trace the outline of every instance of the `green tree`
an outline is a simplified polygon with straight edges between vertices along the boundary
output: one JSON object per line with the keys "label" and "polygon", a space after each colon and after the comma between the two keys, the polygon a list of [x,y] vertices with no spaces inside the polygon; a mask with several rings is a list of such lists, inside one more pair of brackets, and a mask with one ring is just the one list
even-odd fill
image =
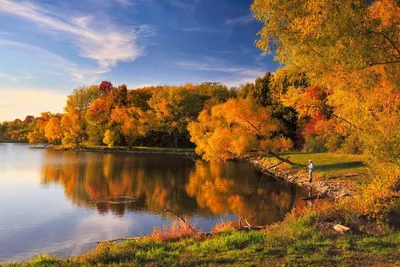
{"label": "green tree", "polygon": [[87,110],[96,99],[100,96],[100,92],[98,86],[94,85],[90,86],[83,86],[76,89],[74,89],[73,93],[67,96],[67,102],[65,108],[64,108],[67,113],[70,109],[74,109],[78,111]]}
{"label": "green tree", "polygon": [[187,125],[189,121],[195,119],[203,108],[204,102],[195,88],[188,86],[166,86],[156,91],[148,102],[150,107],[154,110],[157,120],[158,130],[172,134],[174,138],[174,146],[178,148],[179,142],[179,137],[185,134],[187,130]]}

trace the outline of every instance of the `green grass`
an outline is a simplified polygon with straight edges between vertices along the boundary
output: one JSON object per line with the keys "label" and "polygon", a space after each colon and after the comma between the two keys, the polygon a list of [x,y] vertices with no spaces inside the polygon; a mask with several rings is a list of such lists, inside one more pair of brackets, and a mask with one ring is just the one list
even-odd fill
{"label": "green grass", "polygon": [[[325,179],[353,180],[359,183],[369,182],[371,178],[368,168],[363,162],[361,156],[329,153],[308,153],[295,152],[291,153],[282,153],[279,155],[285,158],[289,156],[289,160],[299,165],[289,167],[300,170],[305,168],[310,158],[313,161],[315,168],[314,174]],[[274,157],[264,158],[264,161],[278,162]],[[286,168],[290,166],[285,163]]]}
{"label": "green grass", "polygon": [[31,260],[21,263],[9,264],[8,266],[101,266],[107,265],[118,266],[136,265],[169,266],[232,265],[237,266],[274,266],[278,265],[289,266],[297,265],[318,266],[325,265],[330,266],[335,265],[378,266],[395,264],[400,256],[400,231],[391,230],[382,236],[359,235],[349,234],[342,236],[336,235],[328,231],[320,230],[317,226],[317,214],[312,212],[272,228],[267,231],[257,232],[258,231],[248,232],[233,230],[222,232],[209,237],[196,238],[191,237],[172,242],[161,242],[149,238],[133,241],[126,241],[120,244],[103,244],[81,256],[65,259],[60,259],[56,257],[47,255],[40,255]]}

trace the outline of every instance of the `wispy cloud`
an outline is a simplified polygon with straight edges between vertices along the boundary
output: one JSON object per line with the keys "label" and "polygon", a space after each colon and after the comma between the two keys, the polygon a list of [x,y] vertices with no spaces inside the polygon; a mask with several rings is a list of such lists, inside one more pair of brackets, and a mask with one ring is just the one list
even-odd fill
{"label": "wispy cloud", "polygon": [[228,25],[248,24],[256,19],[253,18],[253,15],[251,13],[244,16],[239,17],[231,19],[225,21],[225,24]]}
{"label": "wispy cloud", "polygon": [[16,76],[18,75],[12,75],[1,72],[0,73],[0,79],[2,79],[6,80],[10,82],[17,82],[23,80],[25,80],[34,79],[35,77],[31,75],[23,74]]}
{"label": "wispy cloud", "polygon": [[220,82],[225,83],[230,86],[237,86],[249,82],[253,82],[256,78],[264,75],[267,70],[260,68],[253,68],[237,66],[234,66],[214,57],[204,57],[199,60],[185,60],[174,62],[173,65],[178,68],[193,70],[201,71],[218,72],[223,73],[228,75],[230,77],[221,79]]}
{"label": "wispy cloud", "polygon": [[195,10],[197,6],[200,1],[201,0],[168,0],[171,4],[179,8],[180,8],[184,9],[193,13]]}
{"label": "wispy cloud", "polygon": [[134,4],[135,3],[129,0],[112,0],[115,2],[124,6],[129,6]]}
{"label": "wispy cloud", "polygon": [[189,27],[185,28],[180,28],[181,31],[188,32],[217,32],[217,30],[212,28],[194,27]]}
{"label": "wispy cloud", "polygon": [[[84,83],[88,83],[93,82],[98,79],[98,76],[108,71],[108,68],[89,68],[81,67],[70,61],[58,55],[41,48],[31,45],[8,40],[0,39],[0,46],[9,46],[20,49],[23,51],[27,52],[34,57],[39,57],[42,62],[43,63],[50,66],[54,70],[54,74],[60,75],[64,74],[70,75],[72,79],[77,82]],[[14,80],[14,81],[18,80],[18,77],[7,75],[9,76],[8,79],[10,81]],[[29,77],[29,75],[25,75],[25,77]],[[7,78],[3,76],[4,79],[7,79]]]}
{"label": "wispy cloud", "polygon": [[35,4],[27,2],[18,2],[7,0],[0,0],[0,12],[6,13],[23,18],[45,28],[52,33],[58,34],[67,41],[76,46],[79,51],[80,56],[97,61],[99,65],[102,69],[107,69],[115,66],[118,62],[131,61],[144,53],[143,48],[137,44],[137,34],[131,34],[131,30],[126,27],[115,25],[105,17],[96,20],[94,16],[81,16],[72,14],[65,14],[61,9],[56,12],[52,11]]}

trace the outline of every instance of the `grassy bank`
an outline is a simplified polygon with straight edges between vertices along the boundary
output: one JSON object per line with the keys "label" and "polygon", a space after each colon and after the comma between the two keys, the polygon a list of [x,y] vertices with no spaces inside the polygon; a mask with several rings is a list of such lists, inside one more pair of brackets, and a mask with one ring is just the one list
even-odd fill
{"label": "grassy bank", "polygon": [[285,222],[272,226],[268,230],[248,232],[235,230],[231,225],[221,227],[210,236],[192,236],[165,241],[157,235],[134,241],[125,241],[120,244],[110,243],[100,244],[97,248],[77,257],[66,259],[60,259],[53,256],[42,255],[24,263],[12,264],[7,266],[49,266],[56,265],[60,266],[103,265],[123,266],[130,265],[168,266],[181,265],[189,266],[210,265],[270,266],[285,265],[312,265],[317,266],[328,265],[383,266],[394,265],[400,257],[400,232],[392,230],[386,230],[375,233],[378,235],[369,235],[365,233],[340,235],[332,231],[330,227],[324,227],[319,221],[318,215],[313,212],[309,212],[298,217],[290,215]]}
{"label": "grassy bank", "polygon": [[[284,162],[279,168],[288,168],[297,170],[300,173],[307,174],[305,168],[308,163],[308,160],[311,159],[315,166],[314,174],[315,180],[327,180],[354,183],[357,185],[365,184],[370,182],[372,176],[368,167],[363,161],[362,156],[327,153],[309,153],[294,152],[290,153],[282,153],[279,155],[285,158],[289,157],[290,161],[297,165],[290,165]],[[274,164],[279,162],[275,157],[267,157],[262,160],[267,163]]]}
{"label": "grassy bank", "polygon": [[57,150],[69,150],[82,151],[115,152],[120,152],[143,153],[158,153],[175,154],[179,154],[194,153],[194,148],[185,148],[163,147],[156,147],[134,146],[135,147],[119,146],[108,147],[106,146],[96,145],[83,144],[79,148],[75,148],[67,147],[60,145],[50,145],[46,148]]}

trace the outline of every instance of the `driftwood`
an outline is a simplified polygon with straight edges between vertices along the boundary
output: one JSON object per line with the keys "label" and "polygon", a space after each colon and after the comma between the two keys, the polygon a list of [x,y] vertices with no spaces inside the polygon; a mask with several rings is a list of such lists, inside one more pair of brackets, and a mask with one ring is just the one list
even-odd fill
{"label": "driftwood", "polygon": [[163,207],[163,211],[172,213],[176,216],[187,226],[195,233],[197,233],[197,232],[184,218],[177,213],[171,210],[166,207]]}
{"label": "driftwood", "polygon": [[344,233],[350,230],[350,228],[339,224],[335,224],[337,225],[333,226],[333,229],[337,232],[342,235],[344,235]]}
{"label": "driftwood", "polygon": [[98,244],[103,243],[110,243],[122,241],[133,240],[139,240],[144,238],[142,237],[131,237],[129,238],[120,238],[111,240],[99,241],[95,242]]}
{"label": "driftwood", "polygon": [[242,219],[242,217],[239,217],[238,228],[239,230],[243,229],[250,230],[262,230],[267,228],[267,226],[252,226],[245,218],[244,220],[246,224],[247,225],[242,225],[241,221]]}

